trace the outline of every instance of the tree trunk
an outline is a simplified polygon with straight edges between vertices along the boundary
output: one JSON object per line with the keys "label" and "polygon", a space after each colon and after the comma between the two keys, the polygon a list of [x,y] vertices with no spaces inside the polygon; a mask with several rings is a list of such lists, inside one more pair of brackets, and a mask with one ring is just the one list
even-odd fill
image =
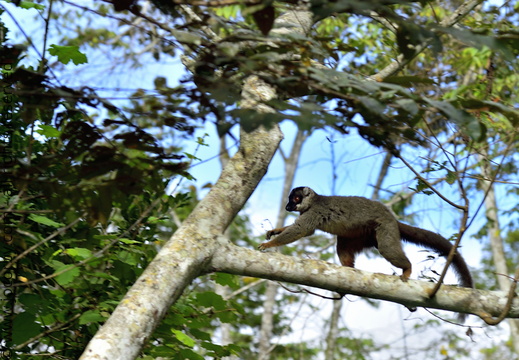
{"label": "tree trunk", "polygon": [[342,298],[341,300],[337,300],[333,302],[333,307],[332,312],[330,318],[330,323],[328,333],[326,339],[325,360],[333,360],[336,346],[336,342],[339,334],[339,328],[340,312],[342,308]]}
{"label": "tree trunk", "polygon": [[265,299],[263,303],[263,311],[261,320],[261,324],[259,342],[259,347],[258,360],[265,360],[269,359],[271,348],[271,340],[273,335],[274,319],[274,313],[275,299],[277,292],[278,285],[273,282],[268,282],[265,293]]}
{"label": "tree trunk", "polygon": [[374,186],[374,190],[371,199],[376,201],[379,200],[380,196],[380,191],[382,188],[382,184],[388,172],[393,156],[391,152],[387,151],[384,158],[379,171],[379,175],[377,179],[376,183]]}
{"label": "tree trunk", "polygon": [[[497,282],[501,290],[508,293],[510,286],[510,272],[506,263],[506,257],[503,245],[503,240],[500,235],[501,231],[497,209],[497,204],[494,187],[491,180],[493,178],[490,165],[484,156],[480,156],[481,168],[483,179],[481,182],[482,189],[486,194],[484,202],[486,212],[486,216],[488,220],[488,231],[493,260],[497,275]],[[519,354],[519,321],[515,319],[508,319],[511,339],[515,353]]]}
{"label": "tree trunk", "polygon": [[[243,206],[263,176],[282,138],[282,134],[278,126],[274,126],[267,130],[261,127],[250,133],[242,132],[240,148],[222,172],[221,176],[206,197],[202,199],[182,225],[164,246],[132,287],[107,321],[92,339],[80,359],[132,359],[136,357],[147,339],[171,304],[181,295],[185,288],[192,280],[206,271],[206,267],[213,255],[222,246],[216,240],[225,230],[236,214]],[[273,91],[256,78],[251,78],[245,86],[244,106],[254,107],[251,86],[261,91],[261,97],[274,95]]]}
{"label": "tree trunk", "polygon": [[[268,282],[265,294],[264,306],[264,310],[262,314],[259,342],[259,349],[258,360],[265,360],[269,358],[269,354],[272,351],[271,342],[273,335],[275,298],[277,293],[278,285],[274,282]],[[278,228],[283,226],[287,216],[285,208],[285,202],[291,190],[303,143],[308,136],[302,130],[298,130],[289,157],[282,156],[284,160],[285,168],[285,174],[281,202],[275,227]]]}

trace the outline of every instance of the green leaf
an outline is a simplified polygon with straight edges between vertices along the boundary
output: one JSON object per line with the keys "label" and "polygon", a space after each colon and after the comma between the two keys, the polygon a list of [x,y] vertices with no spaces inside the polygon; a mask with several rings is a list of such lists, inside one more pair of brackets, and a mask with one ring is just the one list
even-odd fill
{"label": "green leaf", "polygon": [[66,285],[74,281],[75,278],[80,275],[80,269],[72,264],[67,265],[55,260],[54,260],[49,263],[55,270],[55,273],[62,273],[55,277],[56,281],[61,285]]}
{"label": "green leaf", "polygon": [[187,321],[185,317],[179,314],[175,313],[169,317],[169,321],[170,321],[172,325],[178,326],[182,326],[187,323]]}
{"label": "green leaf", "polygon": [[233,311],[222,311],[224,312],[219,312],[216,314],[219,320],[223,323],[235,323],[237,320],[237,314]]}
{"label": "green leaf", "polygon": [[64,270],[64,272],[57,276],[56,277],[56,281],[61,285],[65,285],[70,283],[74,281],[74,279],[80,275],[80,270],[78,267],[74,267],[74,265],[68,265],[58,270],[55,272],[59,272]]}
{"label": "green leaf", "polygon": [[398,99],[394,102],[402,109],[408,113],[412,115],[416,115],[419,111],[419,108],[415,101],[414,101],[410,99]]}
{"label": "green leaf", "polygon": [[474,99],[468,99],[464,100],[458,100],[459,104],[465,108],[471,109],[484,112],[485,111],[489,111],[499,113],[506,117],[510,121],[512,125],[511,126],[519,126],[519,111],[513,108],[514,107],[509,107],[498,102],[489,101]]}
{"label": "green leaf", "polygon": [[449,102],[445,101],[440,101],[429,99],[423,99],[428,103],[446,116],[449,120],[457,125],[469,135],[472,139],[476,140],[480,139],[483,133],[483,129],[481,125],[476,118],[465,111],[458,109]]}
{"label": "green leaf", "polygon": [[119,280],[118,278],[107,273],[98,271],[99,272],[95,272],[91,273],[92,277],[94,277],[94,278],[90,278],[93,280],[96,278],[95,277],[105,279],[118,281]]}
{"label": "green leaf", "polygon": [[45,8],[45,6],[40,4],[38,4],[28,1],[22,1],[17,5],[21,8],[26,9],[30,9],[34,8],[38,10],[44,10]]}
{"label": "green leaf", "polygon": [[416,192],[417,193],[422,193],[426,195],[432,195],[433,193],[433,191],[429,190],[429,186],[423,181],[421,179],[417,179],[417,184],[416,188],[409,188],[412,190]]}
{"label": "green leaf", "polygon": [[391,76],[384,79],[384,83],[389,83],[396,84],[404,86],[411,86],[414,84],[436,84],[436,83],[433,79],[416,76]]}
{"label": "green leaf", "polygon": [[117,258],[122,262],[129,265],[134,266],[138,265],[139,259],[138,255],[130,252],[128,251],[122,251],[117,254]]}
{"label": "green leaf", "polygon": [[32,221],[45,225],[57,228],[64,226],[64,224],[62,223],[58,223],[42,215],[30,214],[29,217]]}
{"label": "green leaf", "polygon": [[218,7],[213,10],[217,16],[220,16],[225,18],[228,19],[232,18],[237,17],[240,11],[242,5],[227,5],[229,6]]}
{"label": "green leaf", "polygon": [[39,125],[39,129],[36,130],[37,134],[38,132],[39,134],[49,138],[52,137],[56,138],[60,136],[61,134],[61,132],[52,126],[48,125]]}
{"label": "green leaf", "polygon": [[239,285],[236,280],[236,276],[230,274],[222,273],[215,273],[212,275],[212,279],[218,284],[224,286],[228,286],[231,288],[236,289],[240,286]]}
{"label": "green leaf", "polygon": [[82,314],[79,319],[79,324],[83,325],[85,324],[102,322],[106,320],[97,310],[89,310]]}
{"label": "green leaf", "polygon": [[179,341],[185,345],[191,348],[193,348],[195,344],[195,341],[191,338],[182,332],[178,330],[174,329],[171,329],[172,332]]}
{"label": "green leaf", "polygon": [[196,156],[186,152],[183,152],[183,153],[188,159],[196,161],[201,161],[201,159],[197,157]]}
{"label": "green leaf", "polygon": [[219,356],[227,356],[231,355],[228,349],[224,346],[216,344],[209,342],[203,342],[202,341],[201,346],[206,349],[212,351]]}
{"label": "green leaf", "polygon": [[375,99],[371,97],[367,96],[359,96],[358,98],[359,100],[366,109],[367,110],[372,113],[379,116],[383,116],[385,109],[386,111],[386,106]]}
{"label": "green leaf", "polygon": [[447,172],[446,180],[448,184],[452,185],[457,179],[458,178],[457,173],[449,170]]}
{"label": "green leaf", "polygon": [[15,344],[19,344],[24,342],[29,339],[35,336],[41,332],[41,326],[36,323],[35,315],[27,312],[23,312],[15,316],[10,333],[12,335],[12,339]]}
{"label": "green leaf", "polygon": [[28,312],[32,313],[36,313],[38,309],[42,307],[42,303],[44,303],[40,297],[35,294],[30,294],[24,293],[19,296],[19,303],[22,304],[24,309]]}
{"label": "green leaf", "polygon": [[217,310],[222,310],[227,308],[227,304],[225,300],[219,295],[213,292],[207,291],[207,292],[196,293],[196,298],[199,304],[202,306],[206,307],[211,308],[211,307]]}
{"label": "green leaf", "polygon": [[209,136],[206,132],[203,136],[201,136],[197,137],[196,142],[198,145],[203,146],[207,146],[208,148],[209,144],[206,143],[205,140],[206,137]]}
{"label": "green leaf", "polygon": [[205,360],[204,357],[194,352],[193,350],[189,349],[182,349],[178,352],[180,352],[180,357],[181,359],[196,360]]}
{"label": "green leaf", "polygon": [[466,44],[479,49],[485,46],[489,48],[494,51],[498,51],[502,53],[504,57],[512,61],[515,57],[512,50],[508,45],[505,40],[494,38],[496,37],[476,34],[469,30],[463,29],[459,27],[437,27],[437,30],[446,34],[449,34],[457,39],[462,42]]}
{"label": "green leaf", "polygon": [[194,329],[190,328],[190,333],[196,338],[201,340],[210,341],[212,340],[210,333],[198,329]]}
{"label": "green leaf", "polygon": [[78,46],[65,46],[51,45],[49,49],[49,54],[53,55],[58,57],[58,61],[64,64],[68,64],[72,60],[75,65],[83,64],[88,62],[86,55],[80,52]]}
{"label": "green leaf", "polygon": [[71,248],[73,249],[68,249],[63,252],[73,257],[77,260],[83,260],[91,257],[93,255],[92,254],[91,250],[84,248]]}
{"label": "green leaf", "polygon": [[344,12],[356,14],[363,14],[368,13],[373,10],[382,13],[387,13],[390,11],[388,7],[384,5],[385,1],[369,1],[347,0],[338,0],[334,1],[324,0],[315,0],[311,1],[312,6],[311,10],[316,18],[320,20],[326,18],[331,15],[335,15]]}
{"label": "green leaf", "polygon": [[122,243],[130,245],[134,244],[138,244],[142,243],[138,241],[125,238],[122,238],[118,240],[122,242]]}

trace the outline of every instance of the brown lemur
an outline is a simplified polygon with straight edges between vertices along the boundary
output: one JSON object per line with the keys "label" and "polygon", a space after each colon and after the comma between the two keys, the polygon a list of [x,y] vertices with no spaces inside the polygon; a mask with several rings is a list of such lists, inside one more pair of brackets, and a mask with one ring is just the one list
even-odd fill
{"label": "brown lemur", "polygon": [[[267,231],[266,237],[267,241],[274,235],[278,235],[273,239],[258,246],[260,250],[291,243],[303,237],[311,235],[318,229],[337,236],[337,250],[340,261],[343,266],[354,267],[355,256],[364,249],[376,247],[382,256],[392,264],[403,271],[401,278],[405,281],[411,276],[412,266],[402,248],[401,239],[411,243],[431,249],[446,257],[452,248],[452,244],[439,234],[398,222],[386,206],[379,202],[362,197],[350,196],[321,196],[308,187],[298,187],[291,190],[286,210],[299,212],[301,214],[292,225]],[[473,280],[469,270],[462,256],[457,251],[452,263],[460,281],[461,286],[473,288]]]}

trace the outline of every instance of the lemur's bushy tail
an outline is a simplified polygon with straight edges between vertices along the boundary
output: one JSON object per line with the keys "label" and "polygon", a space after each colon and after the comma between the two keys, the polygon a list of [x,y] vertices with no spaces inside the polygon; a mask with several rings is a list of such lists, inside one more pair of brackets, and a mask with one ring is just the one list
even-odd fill
{"label": "lemur's bushy tail", "polygon": [[[426,230],[415,227],[399,222],[398,224],[401,236],[403,240],[411,243],[431,249],[443,256],[447,257],[453,245],[447,240],[439,234]],[[460,253],[457,250],[452,263],[458,276],[461,286],[470,288],[474,288],[473,280],[467,265]]]}

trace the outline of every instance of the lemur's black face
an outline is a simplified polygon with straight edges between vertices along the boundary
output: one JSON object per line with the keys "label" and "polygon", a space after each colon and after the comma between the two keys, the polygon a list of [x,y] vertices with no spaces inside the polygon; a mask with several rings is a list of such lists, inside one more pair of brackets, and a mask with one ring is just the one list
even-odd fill
{"label": "lemur's black face", "polygon": [[297,187],[292,190],[289,196],[289,198],[288,202],[286,206],[286,210],[290,212],[295,211],[301,212],[302,210],[300,206],[299,206],[307,194],[306,193],[308,188],[302,187]]}

